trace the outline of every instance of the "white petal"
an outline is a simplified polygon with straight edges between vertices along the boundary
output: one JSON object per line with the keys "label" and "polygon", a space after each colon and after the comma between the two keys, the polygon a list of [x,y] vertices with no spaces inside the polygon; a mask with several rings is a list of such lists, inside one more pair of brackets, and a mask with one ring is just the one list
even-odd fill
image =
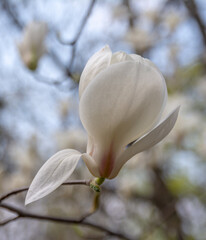
{"label": "white petal", "polygon": [[24,39],[25,47],[27,46],[29,47],[28,51],[29,50],[35,53],[38,60],[44,53],[45,53],[46,49],[44,42],[47,32],[48,31],[47,24],[43,22],[31,22],[30,24],[26,26],[24,35]]}
{"label": "white petal", "polygon": [[[122,148],[123,144],[125,146],[132,141],[140,137],[153,128],[159,119],[163,109],[167,95],[164,78],[152,67],[145,65],[144,62],[122,62],[112,65],[97,75],[94,81],[91,82],[85,91],[80,101],[80,117],[83,124],[89,135],[93,137],[96,145],[103,149],[98,152],[104,152],[106,147],[110,147],[113,142],[114,149],[118,144],[118,148]],[[92,155],[96,161],[100,161],[97,158]]]}
{"label": "white petal", "polygon": [[117,52],[112,55],[111,64],[113,64],[125,61],[133,61],[133,58],[129,55],[124,52],[120,52],[122,51],[118,52]]}
{"label": "white petal", "polygon": [[33,180],[30,186],[26,197],[25,204],[28,204],[37,200],[47,195],[53,191],[57,188],[64,182],[68,179],[73,172],[82,154],[75,150],[71,149],[67,149],[58,152],[49,159],[46,162],[41,168]]}
{"label": "white petal", "polygon": [[91,81],[95,78],[95,76],[103,70],[107,68],[109,65],[111,60],[112,54],[111,50],[110,50],[109,46],[106,46],[92,56],[87,63],[83,71],[80,79],[79,90],[79,95],[80,99],[83,92]]}
{"label": "white petal", "polygon": [[129,54],[130,57],[137,62],[142,61],[140,60],[145,59],[139,55],[135,54]]}
{"label": "white petal", "polygon": [[174,126],[176,122],[178,116],[179,110],[180,107],[177,107],[172,113],[149,133],[138,140],[132,145],[125,150],[118,159],[116,159],[115,167],[113,171],[110,176],[110,178],[114,178],[118,173],[123,165],[130,159],[135,155],[150,148],[161,141],[162,139],[168,135]]}
{"label": "white petal", "polygon": [[[162,74],[154,63],[148,59],[144,58],[139,55],[135,54],[129,54],[129,55],[134,61],[139,62],[141,61],[145,63],[144,64],[155,69],[161,76]],[[165,86],[166,88],[166,85]]]}
{"label": "white petal", "polygon": [[101,177],[99,173],[98,166],[94,159],[88,154],[84,153],[83,155],[82,153],[82,158],[90,172],[93,176],[97,177]]}
{"label": "white petal", "polygon": [[26,26],[24,36],[25,40],[28,41],[29,44],[31,44],[31,47],[35,47],[36,48],[41,44],[42,44],[46,36],[48,30],[47,25],[45,22],[32,22]]}
{"label": "white petal", "polygon": [[91,157],[94,151],[95,144],[93,138],[90,136],[88,136],[87,149],[87,153],[82,154],[82,158],[86,165],[89,170],[93,176],[97,177],[101,177],[99,173],[98,165],[97,164],[93,158]]}

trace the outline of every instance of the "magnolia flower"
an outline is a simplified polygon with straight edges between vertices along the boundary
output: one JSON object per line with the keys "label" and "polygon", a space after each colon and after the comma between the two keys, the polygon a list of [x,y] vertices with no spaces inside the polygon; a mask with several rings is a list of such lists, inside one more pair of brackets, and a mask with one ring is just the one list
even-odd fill
{"label": "magnolia flower", "polygon": [[163,76],[152,62],[137,55],[133,54],[127,54],[123,52],[117,52],[113,54],[108,46],[106,46],[91,57],[85,67],[81,76],[79,88],[80,103],[79,112],[82,123],[88,134],[87,152],[83,154],[73,149],[68,149],[58,152],[47,161],[39,171],[33,181],[29,189],[26,199],[27,204],[45,196],[54,190],[70,177],[81,157],[94,177],[111,179],[116,177],[123,165],[135,155],[153,146],[163,139],[172,129],[177,119],[179,107],[174,110],[165,120],[159,123],[167,98],[167,89]]}
{"label": "magnolia flower", "polygon": [[37,69],[38,61],[46,51],[46,46],[45,48],[44,42],[47,32],[47,24],[43,22],[31,22],[30,24],[25,27],[22,41],[17,45],[21,58],[24,63],[29,69],[33,70]]}

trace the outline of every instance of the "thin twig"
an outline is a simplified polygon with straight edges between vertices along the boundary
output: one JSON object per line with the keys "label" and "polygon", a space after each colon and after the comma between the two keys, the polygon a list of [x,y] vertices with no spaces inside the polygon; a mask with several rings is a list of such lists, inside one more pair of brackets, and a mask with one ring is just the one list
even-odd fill
{"label": "thin twig", "polygon": [[79,39],[81,34],[83,31],[88,19],[91,14],[93,8],[96,1],[97,0],[92,0],[89,6],[85,16],[84,16],[80,25],[79,30],[78,30],[76,35],[72,41],[63,41],[60,37],[59,35],[58,37],[59,41],[64,45],[75,45]]}
{"label": "thin twig", "polygon": [[201,16],[198,11],[197,5],[195,1],[196,0],[183,0],[184,3],[188,10],[190,14],[196,22],[201,33],[205,47],[206,47],[206,34],[204,22]]}
{"label": "thin twig", "polygon": [[83,221],[87,218],[92,215],[98,210],[99,204],[100,194],[96,192],[95,193],[93,201],[93,204],[91,209],[88,213],[81,217],[81,221]]}
{"label": "thin twig", "polygon": [[20,29],[24,28],[23,27],[23,25],[20,21],[18,17],[16,12],[14,12],[14,7],[11,7],[9,1],[7,0],[2,0],[3,7],[7,14],[8,14],[10,18],[16,26]]}
{"label": "thin twig", "polygon": [[[64,218],[56,217],[44,215],[35,214],[27,212],[18,208],[7,204],[2,203],[1,202],[0,207],[8,210],[17,214],[18,214],[18,218],[25,218],[32,219],[36,219],[40,221],[46,221],[57,222],[65,224],[79,224],[84,226],[91,227],[98,230],[105,232],[110,235],[113,236],[120,237],[118,238],[129,240],[134,240],[134,239],[121,233],[113,231],[108,228],[92,222],[80,219]],[[136,240],[138,239],[136,238],[135,238]]]}
{"label": "thin twig", "polygon": [[123,4],[124,2],[124,4],[127,8],[129,13],[128,20],[130,28],[133,28],[135,24],[135,21],[137,17],[133,12],[133,11],[130,0],[124,0]]}
{"label": "thin twig", "polygon": [[76,45],[85,26],[89,17],[91,14],[93,8],[95,4],[96,0],[92,0],[87,12],[87,13],[83,19],[82,18],[82,23],[80,27],[79,31],[78,31],[76,36],[72,42],[70,42],[70,45],[72,45],[72,50],[70,60],[68,64],[68,69],[71,69],[73,64],[76,53]]}
{"label": "thin twig", "polygon": [[62,62],[58,56],[54,51],[50,49],[48,52],[48,54],[52,59],[55,63],[64,73],[65,74],[72,79],[73,79],[73,76],[67,63],[67,66]]}
{"label": "thin twig", "polygon": [[0,222],[0,226],[3,226],[18,219],[21,218],[18,216],[20,215],[16,216],[13,218],[11,218],[2,222]]}
{"label": "thin twig", "polygon": [[[55,79],[51,81],[48,77],[34,75],[35,80],[36,80],[43,83],[48,85],[52,85],[57,87],[61,90],[62,89],[58,87],[68,79],[68,77],[75,82],[74,76],[73,75],[71,71],[71,68],[73,64],[76,53],[76,44],[78,41],[86,25],[88,19],[91,14],[93,8],[95,4],[96,0],[92,0],[85,15],[82,20],[79,28],[73,40],[69,42],[65,42],[60,39],[60,37],[58,37],[59,40],[62,44],[67,45],[71,45],[72,47],[71,52],[71,56],[69,61],[70,62],[65,65],[60,59],[56,53],[51,49],[48,52],[49,57],[53,60],[56,65],[62,70],[65,76],[66,77],[63,77],[61,81]],[[7,14],[10,18],[13,23],[15,24],[17,28],[21,30],[24,28],[24,24],[22,24],[18,17],[17,11],[16,13],[8,0],[3,0],[3,7]]]}
{"label": "thin twig", "polygon": [[[92,11],[95,4],[96,0],[92,0],[89,6],[85,16],[83,18],[78,31],[77,32],[77,33],[73,40],[68,42],[62,40],[60,36],[57,34],[58,39],[62,45],[68,45],[72,46],[71,55],[69,62],[67,65],[69,67],[65,67],[66,72],[67,76],[68,76],[73,79],[73,74],[72,76],[71,70],[70,70],[73,64],[76,52],[76,45],[85,27],[89,17],[90,17]],[[51,53],[53,56],[53,58],[57,64],[61,66],[62,64],[58,57],[53,53],[55,52],[51,52]]]}
{"label": "thin twig", "polygon": [[[24,187],[22,188],[16,189],[8,193],[7,193],[0,197],[0,202],[10,197],[11,196],[15,195],[19,193],[27,191],[30,188],[28,187]],[[75,180],[71,181],[68,181],[62,184],[63,185],[82,185],[89,186],[91,181],[92,180]]]}
{"label": "thin twig", "polygon": [[[20,218],[36,219],[40,221],[48,221],[57,222],[65,224],[77,224],[97,229],[98,230],[104,232],[108,235],[113,236],[115,236],[119,238],[128,240],[132,240],[134,239],[124,234],[111,230],[106,227],[100,225],[86,220],[86,218],[90,216],[97,210],[99,203],[99,194],[95,195],[93,203],[93,207],[89,213],[79,218],[80,219],[64,218],[56,217],[44,215],[35,214],[25,211],[13,206],[3,203],[1,202],[4,200],[16,194],[27,191],[29,187],[25,187],[23,188],[17,189],[10,192],[4,195],[0,198],[0,208],[3,208],[17,214],[15,217],[4,221],[0,223],[0,226],[3,226],[7,224]],[[82,185],[89,186],[91,181],[92,180],[72,180],[74,181],[69,181],[62,184],[63,185]]]}

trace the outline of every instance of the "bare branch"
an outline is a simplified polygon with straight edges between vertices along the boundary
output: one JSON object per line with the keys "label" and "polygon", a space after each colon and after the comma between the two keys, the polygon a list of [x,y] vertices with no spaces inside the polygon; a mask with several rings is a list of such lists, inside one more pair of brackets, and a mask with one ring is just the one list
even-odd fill
{"label": "bare branch", "polygon": [[87,218],[92,215],[97,211],[99,206],[99,202],[100,194],[97,192],[96,191],[94,196],[93,203],[91,210],[89,211],[91,212],[89,212],[83,216],[82,215],[81,221],[83,221]]}
{"label": "bare branch", "polygon": [[[86,14],[82,20],[82,21],[76,35],[72,41],[68,42],[63,41],[59,35],[57,33],[58,40],[64,45],[71,45],[72,47],[71,55],[70,60],[67,66],[69,67],[64,66],[63,64],[54,52],[50,51],[50,55],[55,62],[59,67],[63,69],[67,76],[73,79],[73,76],[70,69],[72,67],[76,52],[76,45],[83,31],[85,26],[86,26],[87,21],[90,16],[96,1],[97,0],[92,0],[90,4]],[[59,85],[59,82],[58,83]]]}
{"label": "bare branch", "polygon": [[14,8],[11,7],[9,1],[7,0],[2,0],[3,8],[9,16],[10,18],[16,26],[20,29],[24,28],[23,27],[23,25],[20,21],[17,15],[18,14],[14,12]]}
{"label": "bare branch", "polygon": [[[90,227],[104,232],[108,234],[108,235],[115,236],[121,239],[131,240],[135,240],[134,239],[121,233],[113,231],[106,227],[99,225],[100,224],[90,222],[85,220],[81,218],[80,219],[64,218],[50,216],[44,215],[35,214],[27,212],[18,208],[7,204],[2,203],[1,202],[0,207],[8,210],[17,214],[18,214],[18,218],[25,218],[32,219],[36,219],[40,221],[46,221],[57,222],[65,224],[81,224],[79,225]],[[17,219],[16,217],[15,221]],[[138,239],[136,238],[135,238],[136,240]]]}
{"label": "bare branch", "polygon": [[130,28],[133,28],[135,24],[135,21],[137,16],[135,16],[135,14],[133,12],[130,0],[124,0],[124,2],[123,2],[126,7],[127,7],[129,14],[129,15],[128,19]]}
{"label": "bare branch", "polygon": [[78,32],[77,33],[76,38],[75,36],[74,40],[69,44],[73,46],[70,60],[68,64],[68,69],[72,69],[70,68],[72,67],[76,52],[76,45],[85,26],[90,15],[95,4],[96,0],[92,0],[87,12],[87,13],[84,18],[83,17],[82,23]]}
{"label": "bare branch", "polygon": [[2,226],[7,225],[7,224],[16,220],[19,219],[19,215],[17,216],[16,216],[13,218],[8,219],[2,222],[0,222],[0,226]]}
{"label": "bare branch", "polygon": [[72,41],[63,41],[59,35],[58,34],[58,38],[61,44],[62,43],[64,45],[75,45],[79,39],[81,34],[83,31],[88,19],[91,14],[93,8],[95,4],[96,0],[92,0],[90,4],[86,14],[82,20],[82,21],[80,25],[79,30],[78,30],[76,35]]}
{"label": "bare branch", "polygon": [[206,47],[206,34],[204,22],[200,14],[199,14],[197,6],[195,0],[183,0],[184,3],[188,10],[190,14],[196,22],[198,26],[202,36],[205,47]]}
{"label": "bare branch", "polygon": [[[19,193],[27,191],[30,188],[28,187],[22,187],[24,188],[17,189],[5,194],[1,197],[0,198],[0,202],[10,197],[11,196],[15,195]],[[74,181],[69,181],[62,184],[63,185],[82,185],[89,186],[91,181],[92,180],[72,180]]]}
{"label": "bare branch", "polygon": [[[84,17],[83,18],[79,28],[76,35],[73,40],[69,42],[65,42],[60,39],[60,37],[58,37],[59,40],[62,44],[67,45],[71,45],[72,47],[71,56],[68,64],[65,65],[54,51],[50,49],[48,52],[48,54],[57,66],[61,69],[65,76],[63,77],[61,81],[59,80],[51,80],[47,77],[34,75],[35,80],[46,84],[51,85],[58,87],[68,79],[68,77],[75,82],[76,82],[71,71],[71,68],[73,64],[76,52],[76,44],[78,41],[83,31],[89,17],[95,4],[96,0],[92,0]],[[13,9],[10,4],[8,0],[3,0],[3,4],[2,5],[7,14],[15,25],[21,30],[22,30],[24,26],[19,19],[17,14]]]}
{"label": "bare branch", "polygon": [[[93,228],[103,232],[111,236],[115,236],[121,239],[132,240],[134,239],[132,238],[119,232],[114,231],[104,226],[102,226],[96,223],[91,222],[85,219],[95,213],[98,208],[99,204],[99,193],[96,193],[94,197],[93,204],[90,212],[77,219],[69,218],[63,218],[44,215],[36,214],[31,213],[13,206],[3,203],[1,202],[4,200],[9,198],[9,197],[19,193],[24,192],[28,190],[28,186],[23,188],[17,189],[10,192],[4,195],[0,198],[0,208],[3,208],[17,214],[15,217],[4,221],[0,223],[0,226],[3,226],[7,224],[20,218],[37,219],[35,220],[44,221],[48,221],[57,222],[65,224],[77,224]],[[69,181],[62,184],[63,185],[79,185],[90,186],[90,184],[91,180],[72,180],[74,181]]]}

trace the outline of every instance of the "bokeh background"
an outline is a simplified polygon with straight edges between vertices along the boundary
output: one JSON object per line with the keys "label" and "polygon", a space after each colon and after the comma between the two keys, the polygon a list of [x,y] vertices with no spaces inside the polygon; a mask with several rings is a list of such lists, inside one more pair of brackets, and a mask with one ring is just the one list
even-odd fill
{"label": "bokeh background", "polygon": [[[51,155],[64,148],[72,148],[85,152],[87,137],[79,119],[78,110],[78,84],[81,73],[89,57],[107,43],[113,51],[122,51],[139,54],[152,60],[162,72],[167,82],[169,97],[165,112],[173,110],[177,105],[182,105],[177,124],[169,136],[156,146],[134,158],[125,165],[116,179],[104,183],[100,207],[97,213],[90,217],[91,221],[95,221],[112,229],[142,240],[164,240],[169,239],[206,240],[206,75],[206,0],[101,0],[97,1],[81,0],[0,0],[0,7],[0,190],[1,194],[23,186],[28,186],[38,170]],[[22,219],[0,228],[0,240],[37,240],[119,239],[91,229],[75,225],[65,225]],[[27,210],[56,216],[79,217],[91,208],[93,192],[86,187],[68,186],[60,188],[50,195],[28,206]],[[33,21],[47,23],[45,42],[46,50],[39,60],[35,69],[28,68],[22,58],[18,47],[24,37],[25,27]],[[87,179],[92,178],[83,162],[80,162],[71,179]],[[8,202],[17,206],[24,208],[25,193],[11,198]],[[0,220],[12,216],[8,212],[0,210]]]}

